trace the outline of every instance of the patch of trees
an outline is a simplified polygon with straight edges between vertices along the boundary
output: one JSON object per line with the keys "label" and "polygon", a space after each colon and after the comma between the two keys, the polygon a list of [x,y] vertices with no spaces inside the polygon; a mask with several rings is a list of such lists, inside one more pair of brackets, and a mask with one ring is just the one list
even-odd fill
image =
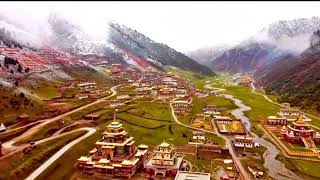
{"label": "patch of trees", "polygon": [[[3,94],[1,98],[2,100],[0,103],[0,110],[3,109],[10,109],[18,111],[18,110],[28,108],[33,106],[33,104],[29,98],[24,95],[26,94],[22,93],[18,94],[13,94],[13,95],[8,92],[7,92]],[[1,117],[1,112],[0,115]]]}
{"label": "patch of trees", "polygon": [[[19,61],[13,58],[6,56],[5,55],[4,62],[4,67],[8,69],[11,67],[13,67],[17,70],[15,71],[21,73],[26,73],[30,72],[30,69],[29,68],[23,69],[22,65],[19,62]],[[13,69],[12,68],[9,72],[12,74],[14,74],[15,73]],[[1,68],[1,63],[0,66]]]}

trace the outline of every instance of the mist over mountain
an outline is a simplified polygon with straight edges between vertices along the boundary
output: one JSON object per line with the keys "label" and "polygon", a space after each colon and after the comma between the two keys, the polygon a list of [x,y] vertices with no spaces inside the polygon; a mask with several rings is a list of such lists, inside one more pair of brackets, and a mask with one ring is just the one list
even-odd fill
{"label": "mist over mountain", "polygon": [[303,52],[297,56],[290,56],[282,59],[282,60],[264,67],[255,73],[256,84],[260,86],[264,87],[267,93],[271,94],[275,94],[279,96],[278,100],[281,102],[288,102],[295,106],[299,106],[305,109],[310,109],[320,111],[320,90],[319,92],[320,86],[320,31],[316,30],[312,35],[309,42],[310,47]]}
{"label": "mist over mountain", "polygon": [[289,55],[294,56],[298,55],[308,48],[310,44],[309,41],[312,34],[315,31],[320,27],[320,17],[313,17],[311,18],[303,18],[287,21],[281,21],[273,23],[258,32],[248,39],[233,47],[226,48],[223,52],[217,51],[213,48],[210,52],[213,53],[200,53],[204,50],[199,50],[190,54],[198,61],[208,65],[211,69],[221,71],[228,71],[236,73],[239,72],[244,72],[255,71],[265,65],[271,64]]}
{"label": "mist over mountain", "polygon": [[65,53],[83,55],[94,54],[104,56],[109,59],[109,62],[123,63],[126,66],[131,66],[140,68],[153,67],[162,70],[167,66],[172,66],[202,74],[211,75],[215,75],[208,67],[201,65],[185,55],[175,50],[164,44],[158,43],[154,41],[142,34],[136,31],[116,23],[111,23],[107,24],[107,28],[102,31],[105,31],[105,36],[100,39],[95,38],[84,29],[70,20],[56,13],[51,13],[48,17],[46,23],[43,25],[45,30],[43,36],[41,34],[29,32],[24,30],[23,25],[19,25],[10,24],[6,18],[0,18],[0,28],[2,27],[0,35],[3,43],[10,47],[13,43],[15,47],[23,48],[28,47],[36,50],[45,49],[55,49]]}

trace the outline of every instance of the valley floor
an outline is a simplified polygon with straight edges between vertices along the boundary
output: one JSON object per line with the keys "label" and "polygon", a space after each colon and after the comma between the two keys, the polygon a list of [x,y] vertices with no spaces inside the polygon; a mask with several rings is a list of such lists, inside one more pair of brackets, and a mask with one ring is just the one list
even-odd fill
{"label": "valley floor", "polygon": [[[49,118],[31,125],[34,131],[30,131],[29,126],[22,126],[14,127],[10,130],[4,133],[0,133],[0,138],[7,140],[15,139],[14,143],[4,143],[5,148],[12,148],[17,147],[17,151],[31,147],[25,144],[32,141],[36,142],[36,148],[31,150],[27,156],[23,155],[15,156],[24,158],[16,158],[8,155],[8,159],[0,158],[0,165],[5,168],[6,173],[1,173],[0,179],[8,179],[16,177],[26,177],[47,160],[60,149],[68,144],[72,141],[81,137],[86,133],[83,131],[77,131],[66,137],[60,135],[84,127],[90,127],[97,130],[85,138],[71,146],[62,153],[50,164],[35,176],[36,179],[68,179],[78,177],[74,165],[79,157],[86,154],[94,147],[94,143],[101,138],[101,133],[105,131],[108,124],[112,121],[115,109],[106,107],[109,102],[115,99],[115,95],[130,94],[135,94],[134,90],[123,86],[115,86],[110,90],[113,94],[104,97],[93,102],[88,102],[70,111],[65,112],[64,115],[51,122]],[[232,111],[238,108],[233,101],[222,96],[210,96],[201,99],[194,97],[192,102],[193,106],[190,113],[185,116],[176,116],[172,115],[172,107],[169,102],[161,101],[154,99],[140,97],[128,100],[127,104],[119,107],[116,117],[123,125],[130,135],[134,137],[136,144],[147,144],[152,148],[164,140],[179,147],[186,145],[192,136],[194,128],[190,126],[190,122],[193,116],[201,112],[201,103],[216,105],[224,107],[227,116],[233,116]],[[277,145],[277,143],[267,135],[264,126],[260,122],[267,117],[271,115],[276,115],[281,107],[275,103],[268,101],[263,95],[253,92],[251,88],[233,85],[226,83],[232,77],[224,74],[218,77],[198,76],[189,72],[183,71],[171,70],[175,75],[192,81],[198,89],[207,90],[206,85],[216,88],[214,90],[222,94],[229,94],[240,100],[246,105],[253,109],[244,112],[244,115],[249,118],[251,125],[251,131],[270,142]],[[320,162],[295,159],[281,152],[276,158],[286,166],[286,167],[300,176],[309,179],[315,179],[320,178],[320,174],[315,170],[320,169]],[[186,158],[193,166],[193,170],[210,172],[215,178],[220,171],[220,167],[226,168],[226,165],[218,161],[197,160],[194,155],[187,155]],[[254,149],[252,153],[258,153],[257,159],[236,157],[237,161],[244,167],[247,174],[250,174],[246,166],[256,167],[266,172],[265,162],[263,158],[266,148],[262,147]],[[204,131],[209,139],[223,147],[227,145],[230,147],[230,138],[219,134],[216,126],[212,125],[213,129],[209,132]],[[100,115],[100,120],[96,122],[92,121],[84,121],[82,116],[94,113]],[[318,127],[320,120],[312,119],[311,124]],[[39,141],[46,139],[52,135],[54,138],[40,143]],[[52,96],[56,96],[56,93],[48,93]],[[60,122],[61,117],[63,117],[63,123]],[[46,91],[51,91],[49,87]]]}

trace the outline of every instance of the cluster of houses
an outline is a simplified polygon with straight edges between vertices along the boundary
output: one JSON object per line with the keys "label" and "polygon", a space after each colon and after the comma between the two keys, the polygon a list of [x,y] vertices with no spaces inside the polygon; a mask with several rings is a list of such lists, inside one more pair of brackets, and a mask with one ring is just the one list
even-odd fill
{"label": "cluster of houses", "polygon": [[251,86],[252,81],[253,82],[252,78],[248,75],[242,75],[238,80],[238,85],[245,86]]}
{"label": "cluster of houses", "polygon": [[[186,163],[184,163],[183,156],[178,155],[174,150],[171,144],[163,142],[159,145],[151,152],[148,146],[143,144],[136,146],[135,143],[134,138],[127,135],[127,133],[121,124],[115,120],[107,126],[107,130],[103,134],[103,138],[95,143],[95,147],[91,150],[87,156],[81,156],[77,161],[76,167],[82,174],[99,177],[108,178],[124,178],[128,179],[138,172],[143,170],[148,176],[153,178],[157,176],[164,177],[174,177],[180,180],[187,173],[188,175]],[[205,173],[199,173],[202,177]],[[210,178],[210,174],[206,174],[206,176]],[[190,172],[191,174],[196,172]]]}
{"label": "cluster of houses", "polygon": [[163,100],[170,100],[182,98],[180,99],[188,99],[192,94],[192,90],[188,89],[184,85],[171,75],[169,74],[164,75],[166,76],[161,76],[161,75],[157,73],[153,73],[149,72],[151,73],[146,73],[142,75],[142,77],[139,82],[136,82],[132,84],[136,91],[139,92],[147,92],[151,97],[156,98]]}
{"label": "cluster of houses", "polygon": [[98,84],[95,82],[81,82],[77,84],[77,86],[80,90],[80,93],[76,94],[75,97],[75,98],[80,99],[86,99],[90,98],[92,99],[96,99],[106,94],[110,93],[110,91],[109,90],[105,90],[98,88]]}
{"label": "cluster of houses", "polygon": [[269,126],[281,126],[281,128],[279,132],[280,138],[280,139],[292,144],[303,144],[308,148],[316,148],[316,144],[320,144],[320,132],[319,132],[305,122],[310,120],[310,119],[304,115],[300,113],[300,111],[293,108],[290,108],[290,104],[286,104],[285,108],[280,109],[280,111],[278,114],[282,117],[271,116],[267,117],[266,124]]}
{"label": "cluster of houses", "polygon": [[37,51],[34,51],[26,49],[22,49],[15,47],[9,47],[2,44],[1,46],[0,44],[0,55],[6,56],[12,58],[16,60],[25,68],[29,68],[30,70],[37,71],[41,71],[49,69],[49,67],[54,67],[62,65],[80,65],[82,64],[80,60],[81,59],[80,55],[77,55],[73,54],[73,55],[65,53],[55,49],[41,49]]}
{"label": "cluster of houses", "polygon": [[207,105],[202,109],[203,113],[201,114],[196,114],[191,121],[191,126],[197,128],[205,129],[207,130],[211,130],[213,129],[212,124],[212,118],[218,115],[221,115],[222,111],[222,109],[216,106],[212,105]]}

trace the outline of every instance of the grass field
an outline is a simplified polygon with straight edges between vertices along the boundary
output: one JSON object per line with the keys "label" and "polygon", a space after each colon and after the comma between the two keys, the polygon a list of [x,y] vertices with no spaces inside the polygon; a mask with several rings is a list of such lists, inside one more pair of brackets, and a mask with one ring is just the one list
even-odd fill
{"label": "grass field", "polygon": [[195,166],[195,169],[198,171],[204,172],[211,173],[218,167],[222,167],[226,168],[230,166],[232,167],[234,165],[226,164],[225,164],[221,161],[207,160],[195,159],[197,158],[193,155],[186,155],[183,157]]}
{"label": "grass field", "polygon": [[11,157],[7,164],[1,165],[1,168],[0,179],[21,179],[26,177],[27,176],[44,162],[62,147],[66,144],[79,137],[86,133],[86,131],[80,131],[67,135],[69,136],[64,136],[35,146],[29,154],[19,154]]}
{"label": "grass field", "polygon": [[48,82],[44,81],[46,82],[43,82],[37,87],[33,89],[31,89],[32,93],[36,94],[38,96],[43,100],[48,100],[54,97],[60,96],[61,95],[56,88],[55,88],[53,83]]}
{"label": "grass field", "polygon": [[201,99],[194,97],[192,103],[193,106],[190,112],[183,116],[178,116],[179,120],[185,124],[190,124],[191,119],[197,114],[201,114],[203,113],[202,108],[203,108],[207,105],[215,105],[223,109],[224,110],[222,114],[224,115],[231,116],[230,111],[237,108],[237,106],[230,100],[222,97],[212,96],[208,96],[208,97]]}
{"label": "grass field", "polygon": [[[117,115],[117,120],[122,123],[129,136],[133,136],[136,145],[142,144],[153,145],[158,145],[164,140],[175,145],[182,145],[187,144],[192,135],[192,130],[176,124],[172,119],[170,109],[168,103],[148,102],[138,102],[130,109],[126,108],[120,109]],[[69,179],[73,174],[75,172],[74,165],[77,159],[82,155],[86,155],[93,148],[96,141],[102,137],[101,133],[106,129],[107,126],[111,121],[113,115],[109,114],[110,117],[106,117],[98,127],[98,131],[93,135],[77,144],[63,155],[38,178],[41,179]],[[223,139],[213,134],[206,134],[207,138],[220,144],[218,145],[224,146],[225,144]]]}
{"label": "grass field", "polygon": [[276,158],[277,159],[284,163],[286,167],[287,168],[294,172],[303,178],[312,180],[316,180],[320,178],[320,171],[319,173],[320,164],[319,162],[315,162],[302,160],[298,160],[288,159],[283,156],[284,155],[279,154]]}
{"label": "grass field", "polygon": [[224,131],[226,130],[227,132],[234,133],[245,133],[244,127],[243,126],[241,122],[239,121],[233,121],[229,124],[220,124],[222,123],[217,124],[220,131],[222,131],[220,130]]}
{"label": "grass field", "polygon": [[[250,176],[253,177],[248,168],[248,166],[254,170],[258,170],[264,172],[264,174],[267,174],[267,169],[263,166],[264,162],[264,160],[251,158],[247,157],[248,158],[242,159],[240,161],[241,163]],[[265,178],[265,175],[264,176]]]}

